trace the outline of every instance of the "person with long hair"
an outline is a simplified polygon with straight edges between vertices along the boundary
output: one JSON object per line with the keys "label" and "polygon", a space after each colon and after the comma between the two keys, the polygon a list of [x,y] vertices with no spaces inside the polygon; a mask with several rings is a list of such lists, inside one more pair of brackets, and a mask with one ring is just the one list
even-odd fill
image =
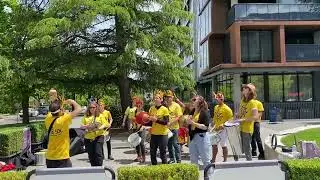
{"label": "person with long hair", "polygon": [[204,167],[210,164],[211,152],[211,144],[209,136],[207,133],[210,121],[209,115],[208,112],[208,106],[205,100],[202,96],[197,96],[192,99],[194,107],[195,108],[192,117],[187,120],[187,122],[189,125],[189,133],[191,142],[190,143],[189,147],[190,157],[191,163],[199,165],[198,163],[199,157],[199,155],[204,165]]}
{"label": "person with long hair", "polygon": [[[228,152],[227,145],[227,133],[225,128],[224,130],[224,123],[228,121],[233,119],[233,113],[229,106],[224,103],[224,97],[223,93],[219,92],[215,95],[216,100],[218,104],[214,108],[214,110],[213,125],[214,123],[213,130],[218,133],[221,139],[220,142],[219,142],[222,148],[223,156],[223,162],[227,161]],[[218,151],[218,144],[213,144],[212,147],[212,158],[211,162],[213,163],[215,162]]]}
{"label": "person with long hair", "polygon": [[101,115],[102,116],[107,120],[110,125],[110,127],[105,129],[105,139],[107,147],[108,155],[108,159],[110,160],[114,160],[114,157],[113,159],[111,151],[112,149],[111,144],[111,140],[110,129],[113,121],[112,117],[111,112],[107,110],[108,108],[103,101],[99,101],[99,103]]}
{"label": "person with long hair", "polygon": [[104,138],[105,128],[109,128],[110,126],[109,122],[102,116],[100,116],[100,110],[99,105],[95,102],[91,102],[88,106],[88,108],[85,116],[82,120],[81,127],[81,129],[84,129],[86,133],[84,137],[84,141],[86,149],[88,153],[89,159],[91,166],[101,166],[103,165],[104,155],[103,146],[104,142]]}
{"label": "person with long hair", "polygon": [[[54,98],[55,97],[50,97],[52,101],[49,107],[49,112],[46,117],[44,122],[47,130],[48,130],[52,123],[52,128],[49,135],[48,150],[47,149],[46,162],[47,168],[57,168],[72,167],[72,164],[70,160],[70,153],[69,155],[70,147],[69,126],[71,125],[72,119],[78,115],[81,111],[81,107],[76,101],[69,99],[64,102]],[[63,104],[67,104],[73,106],[74,108],[73,112],[67,113],[63,113]]]}
{"label": "person with long hair", "polygon": [[[136,124],[136,129],[132,130],[139,133],[138,134],[141,138],[141,140],[138,146],[136,146],[136,149],[137,157],[134,161],[136,162],[145,163],[146,158],[145,155],[146,152],[144,142],[145,144],[146,134],[145,126],[144,126],[140,124]],[[137,98],[135,102],[136,106],[136,115],[144,111],[143,109],[144,105],[143,100],[139,98]]]}
{"label": "person with long hair", "polygon": [[162,164],[167,164],[166,150],[168,142],[168,136],[169,130],[167,126],[167,125],[169,121],[169,111],[166,107],[162,105],[163,98],[163,94],[162,94],[158,92],[158,93],[154,95],[154,106],[152,106],[149,110],[149,118],[152,123],[151,133],[150,150],[151,161],[152,165],[157,165],[157,158],[156,156],[158,147],[160,150],[160,157],[162,161]]}
{"label": "person with long hair", "polygon": [[240,122],[241,122],[240,126],[240,130],[242,143],[242,148],[245,154],[246,160],[251,162],[252,158],[251,148],[250,146],[252,139],[252,135],[254,131],[254,122],[258,120],[259,119],[259,115],[256,103],[254,99],[256,95],[255,86],[252,84],[246,84],[242,86],[242,99],[240,103],[240,107],[238,117]]}

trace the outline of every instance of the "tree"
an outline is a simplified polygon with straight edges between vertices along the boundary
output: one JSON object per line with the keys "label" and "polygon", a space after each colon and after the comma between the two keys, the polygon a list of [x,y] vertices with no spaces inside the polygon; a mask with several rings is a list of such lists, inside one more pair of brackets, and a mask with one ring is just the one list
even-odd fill
{"label": "tree", "polygon": [[7,76],[4,85],[7,91],[11,96],[11,98],[18,99],[21,103],[23,110],[23,123],[29,123],[28,109],[29,105],[29,98],[33,93],[35,89],[43,83],[37,76],[36,69],[34,68],[37,63],[37,59],[33,58],[36,52],[26,49],[26,44],[30,39],[29,29],[41,19],[42,14],[33,7],[33,4],[22,4],[15,0],[6,0],[0,2],[0,7],[2,11],[0,11],[1,24],[0,27],[0,56],[5,57],[0,61],[4,62],[3,59],[9,60],[10,76]]}
{"label": "tree", "polygon": [[52,2],[44,12],[44,18],[31,29],[33,38],[27,42],[27,47],[31,50],[44,49],[45,53],[40,53],[48,60],[47,55],[54,56],[62,53],[69,58],[61,57],[52,61],[47,61],[46,65],[55,64],[51,72],[43,71],[42,75],[47,77],[47,79],[59,81],[64,83],[73,82],[92,84],[104,84],[111,83],[117,85],[120,93],[122,109],[129,105],[130,91],[131,87],[138,87],[146,89],[179,87],[183,89],[193,87],[194,83],[190,70],[182,67],[182,60],[184,56],[191,54],[191,46],[190,29],[177,23],[190,20],[192,16],[184,8],[183,0],[174,0],[170,1],[162,0],[75,0],[71,1],[57,0]]}

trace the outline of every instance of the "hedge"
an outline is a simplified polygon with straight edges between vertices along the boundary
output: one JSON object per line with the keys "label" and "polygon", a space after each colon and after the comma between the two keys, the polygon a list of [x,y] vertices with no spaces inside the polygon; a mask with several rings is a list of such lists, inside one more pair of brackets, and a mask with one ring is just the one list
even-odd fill
{"label": "hedge", "polygon": [[287,164],[289,172],[289,179],[292,180],[320,180],[320,159],[297,159],[293,160],[288,160],[284,163]]}
{"label": "hedge", "polygon": [[144,166],[138,167],[134,166],[126,167],[120,167],[118,170],[118,180],[194,180],[199,179],[199,171],[198,167],[192,164],[164,164],[166,165],[148,166]]}
{"label": "hedge", "polygon": [[9,156],[21,151],[23,144],[23,129],[26,127],[30,127],[31,133],[32,143],[34,143],[41,142],[43,138],[44,133],[46,130],[43,122],[34,122],[36,123],[24,124],[13,124],[0,126],[0,155],[1,157],[5,156]]}
{"label": "hedge", "polygon": [[6,172],[0,172],[0,179],[3,180],[25,180],[27,175],[27,172],[23,171],[10,171]]}

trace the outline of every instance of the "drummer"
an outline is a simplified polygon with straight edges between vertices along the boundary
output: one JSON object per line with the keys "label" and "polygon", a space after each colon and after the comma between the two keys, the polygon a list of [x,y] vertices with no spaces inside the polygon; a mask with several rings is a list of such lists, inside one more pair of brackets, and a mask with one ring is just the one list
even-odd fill
{"label": "drummer", "polygon": [[[220,144],[222,148],[223,156],[223,162],[226,162],[227,160],[228,153],[227,144],[227,134],[225,129],[224,128],[224,123],[228,121],[233,119],[233,115],[232,111],[224,102],[224,97],[223,93],[219,92],[218,92],[215,97],[218,104],[214,107],[214,111],[213,124],[214,124],[213,129],[215,132],[219,133],[220,138]],[[213,144],[212,147],[212,158],[211,162],[213,163],[215,162],[218,151],[218,144]]]}
{"label": "drummer", "polygon": [[254,131],[254,122],[258,120],[259,120],[259,116],[258,109],[257,105],[254,99],[256,96],[256,89],[254,85],[250,83],[251,84],[246,84],[242,86],[242,96],[243,96],[241,101],[240,106],[238,117],[240,122],[241,122],[240,126],[240,130],[242,143],[242,148],[245,154],[246,158],[247,161],[251,161],[252,159],[251,147],[250,147],[252,135]]}

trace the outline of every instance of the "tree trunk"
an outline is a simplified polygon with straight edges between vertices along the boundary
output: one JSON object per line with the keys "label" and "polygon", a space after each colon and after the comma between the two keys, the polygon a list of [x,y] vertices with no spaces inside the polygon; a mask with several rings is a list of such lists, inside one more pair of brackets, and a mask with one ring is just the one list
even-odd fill
{"label": "tree trunk", "polygon": [[119,80],[119,89],[120,97],[122,112],[124,113],[126,109],[130,104],[130,98],[131,100],[130,91],[130,83],[128,78],[127,75],[123,75]]}
{"label": "tree trunk", "polygon": [[26,91],[22,91],[22,101],[23,117],[23,123],[29,123],[29,108],[28,110],[29,106],[29,96],[30,96],[28,92]]}

